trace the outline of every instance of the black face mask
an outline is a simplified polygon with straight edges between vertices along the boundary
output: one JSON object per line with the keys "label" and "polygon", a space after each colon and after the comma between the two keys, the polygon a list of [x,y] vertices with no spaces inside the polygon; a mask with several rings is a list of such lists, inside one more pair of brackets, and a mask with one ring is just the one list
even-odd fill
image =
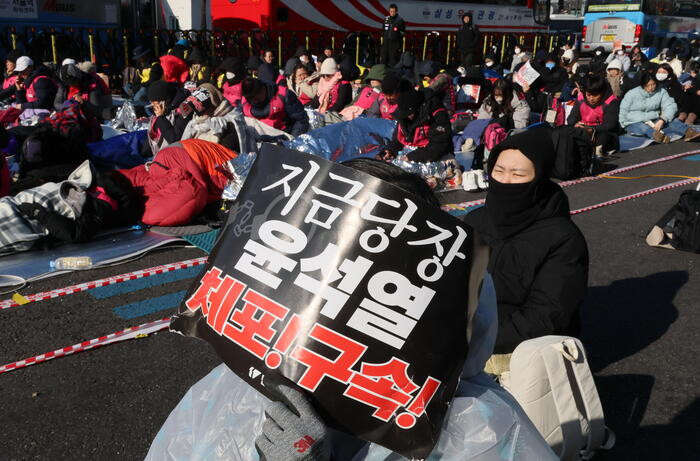
{"label": "black face mask", "polygon": [[490,176],[489,181],[489,189],[486,199],[486,210],[500,238],[505,238],[515,234],[531,225],[536,219],[540,212],[536,199],[538,186],[536,182],[520,183],[500,183]]}

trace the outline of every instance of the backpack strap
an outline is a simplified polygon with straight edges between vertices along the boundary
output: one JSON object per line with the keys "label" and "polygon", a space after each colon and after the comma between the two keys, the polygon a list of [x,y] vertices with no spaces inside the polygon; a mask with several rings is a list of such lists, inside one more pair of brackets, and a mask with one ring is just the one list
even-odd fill
{"label": "backpack strap", "polygon": [[547,373],[553,398],[560,423],[562,434],[563,445],[558,457],[563,460],[576,459],[579,451],[583,447],[585,442],[582,436],[582,431],[580,425],[580,418],[566,369],[565,360],[574,361],[561,353],[560,343],[550,345],[554,351],[543,351],[542,357]]}
{"label": "backpack strap", "polygon": [[[557,351],[559,356],[569,361],[574,375],[585,411],[585,417],[589,424],[588,438],[584,449],[581,433],[577,431],[579,437],[581,454],[584,458],[589,457],[593,451],[603,444],[605,436],[605,427],[602,407],[592,375],[588,367],[584,350],[574,338],[568,338],[551,345]],[[558,390],[552,382],[552,391],[560,417],[565,416],[566,420],[562,418],[562,431],[572,416],[578,421],[578,413],[572,392],[566,392],[565,388],[558,387]],[[554,367],[554,354],[545,354],[545,364],[551,381],[550,364]],[[570,387],[565,368],[557,373],[562,375],[558,378],[564,380],[563,384]],[[562,414],[560,410],[560,398],[562,404],[571,405],[567,406],[566,415]],[[565,362],[560,361],[559,366],[566,366]],[[558,393],[566,394],[558,397]],[[565,446],[565,450],[571,448]],[[570,449],[577,449],[575,446]]]}

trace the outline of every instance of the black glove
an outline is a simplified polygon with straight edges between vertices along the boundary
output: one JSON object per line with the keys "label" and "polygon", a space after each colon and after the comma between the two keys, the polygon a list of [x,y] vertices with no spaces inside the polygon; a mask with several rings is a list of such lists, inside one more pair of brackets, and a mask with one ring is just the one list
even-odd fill
{"label": "black glove", "polygon": [[262,461],[308,461],[315,460],[326,461],[330,459],[330,445],[327,439],[327,429],[304,395],[300,392],[284,385],[274,385],[266,383],[266,387],[278,394],[281,401],[273,401],[265,408],[266,418],[262,428],[262,433],[256,438],[255,445]]}
{"label": "black glove", "polygon": [[17,204],[17,208],[26,218],[40,222],[43,222],[49,211],[41,205],[34,203],[22,203],[18,205]]}

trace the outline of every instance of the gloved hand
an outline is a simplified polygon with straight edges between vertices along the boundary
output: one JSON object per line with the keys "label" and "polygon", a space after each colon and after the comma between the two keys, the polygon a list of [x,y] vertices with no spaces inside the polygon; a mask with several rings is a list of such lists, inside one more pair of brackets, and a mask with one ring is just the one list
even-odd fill
{"label": "gloved hand", "polygon": [[45,219],[42,219],[48,214],[48,210],[42,206],[36,203],[22,203],[17,206],[18,210],[26,217],[29,219],[41,222]]}
{"label": "gloved hand", "polygon": [[266,386],[279,395],[280,401],[270,402],[265,411],[267,417],[263,424],[262,433],[256,438],[255,445],[262,461],[305,461],[318,460],[325,461],[330,459],[330,447],[327,437],[327,429],[304,395],[300,392],[284,385],[265,384]]}

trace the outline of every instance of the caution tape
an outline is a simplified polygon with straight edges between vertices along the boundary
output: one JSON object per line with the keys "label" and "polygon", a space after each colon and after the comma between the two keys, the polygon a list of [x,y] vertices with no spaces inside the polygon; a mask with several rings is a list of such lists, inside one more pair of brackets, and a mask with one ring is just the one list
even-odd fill
{"label": "caution tape", "polygon": [[690,184],[700,181],[700,178],[691,178],[685,180],[672,183],[662,186],[640,192],[593,205],[575,210],[571,210],[570,214],[574,215],[622,202],[633,199],[650,195],[655,193],[664,191]]}
{"label": "caution tape", "polygon": [[[568,187],[579,184],[596,180],[604,179],[608,176],[618,174],[652,165],[669,161],[688,156],[694,155],[700,153],[700,150],[693,151],[672,155],[653,160],[616,169],[597,176],[591,176],[563,182],[558,184],[562,187]],[[443,205],[442,208],[444,211],[457,210],[463,210],[472,207],[484,204],[486,199],[480,199],[478,200],[470,201],[453,204]]]}
{"label": "caution tape", "polygon": [[165,318],[159,320],[132,327],[103,336],[35,356],[0,366],[0,374],[23,368],[57,358],[115,343],[141,337],[168,328],[170,320],[170,318]]}
{"label": "caution tape", "polygon": [[115,284],[181,269],[198,266],[206,263],[207,257],[198,258],[166,264],[110,277],[43,292],[30,295],[22,295],[0,301],[0,310],[18,306],[24,306],[33,302],[54,298],[81,292],[96,288]]}

